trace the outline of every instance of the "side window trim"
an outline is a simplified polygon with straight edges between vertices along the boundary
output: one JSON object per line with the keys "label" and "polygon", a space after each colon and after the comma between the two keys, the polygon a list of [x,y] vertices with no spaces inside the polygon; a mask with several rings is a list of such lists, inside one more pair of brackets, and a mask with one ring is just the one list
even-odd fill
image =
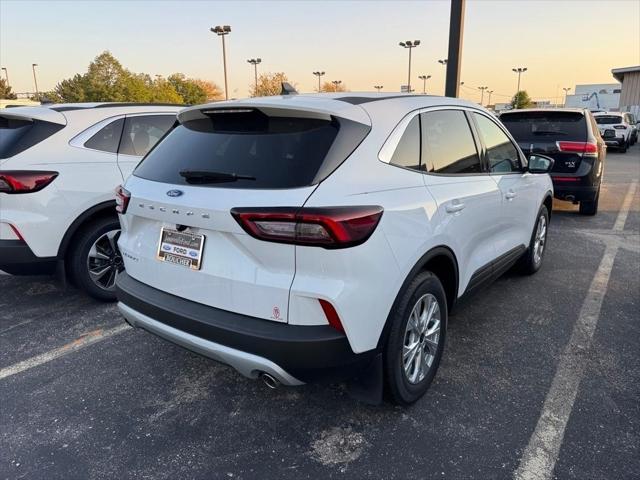
{"label": "side window trim", "polygon": [[465,111],[465,116],[471,130],[474,141],[476,145],[476,150],[479,156],[483,173],[486,174],[491,174],[490,169],[486,146],[482,137],[475,119],[474,112],[469,111]]}
{"label": "side window trim", "polygon": [[[471,120],[474,126],[474,130],[478,137],[478,138],[482,145],[482,164],[487,173],[491,175],[523,175],[526,171],[527,161],[518,144],[515,142],[510,133],[503,125],[495,121],[489,116],[480,111],[467,112],[469,116],[473,117]],[[489,163],[488,152],[483,138],[479,133],[479,128],[473,113],[484,116],[486,118],[502,131],[515,149],[519,157],[522,167],[522,171],[510,172],[491,172]]]}

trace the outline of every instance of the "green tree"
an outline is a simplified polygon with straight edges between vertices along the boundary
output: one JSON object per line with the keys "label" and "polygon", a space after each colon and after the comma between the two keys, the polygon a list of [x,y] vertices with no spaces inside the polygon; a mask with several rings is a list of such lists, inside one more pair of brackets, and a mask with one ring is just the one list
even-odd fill
{"label": "green tree", "polygon": [[207,93],[202,86],[201,86],[193,80],[187,79],[185,75],[181,73],[174,73],[167,78],[167,82],[171,85],[184,102],[188,104],[200,104],[204,103],[208,100]]}
{"label": "green tree", "polygon": [[5,79],[0,79],[0,98],[5,99],[16,99],[17,97],[15,93],[13,93],[11,87],[7,83]]}
{"label": "green tree", "polygon": [[287,82],[291,83],[284,72],[280,72],[278,73],[268,73],[262,74],[258,77],[257,92],[255,84],[250,85],[251,97],[280,95],[282,88],[282,83]]}
{"label": "green tree", "polygon": [[199,79],[193,79],[192,82],[199,87],[206,93],[206,102],[217,101],[222,100],[223,96],[222,89],[218,85],[213,82],[205,80]]}
{"label": "green tree", "polygon": [[511,106],[515,109],[519,109],[532,107],[534,105],[531,99],[526,91],[523,90],[516,93],[512,99]]}

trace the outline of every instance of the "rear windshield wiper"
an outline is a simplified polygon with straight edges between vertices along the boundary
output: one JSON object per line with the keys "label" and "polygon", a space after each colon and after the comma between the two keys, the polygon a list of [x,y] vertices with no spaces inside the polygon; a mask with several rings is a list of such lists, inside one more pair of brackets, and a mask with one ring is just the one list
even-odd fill
{"label": "rear windshield wiper", "polygon": [[196,184],[218,183],[227,182],[233,182],[239,180],[256,180],[255,176],[244,175],[240,174],[211,171],[201,171],[183,170],[179,172],[179,175],[186,179],[187,183]]}

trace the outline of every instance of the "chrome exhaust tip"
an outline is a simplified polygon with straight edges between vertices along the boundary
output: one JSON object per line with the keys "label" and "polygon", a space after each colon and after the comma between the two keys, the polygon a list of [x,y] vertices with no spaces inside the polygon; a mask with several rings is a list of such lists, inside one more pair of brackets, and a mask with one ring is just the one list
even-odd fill
{"label": "chrome exhaust tip", "polygon": [[267,387],[271,389],[276,389],[280,384],[280,383],[276,378],[269,374],[265,372],[264,372],[260,374],[260,378]]}

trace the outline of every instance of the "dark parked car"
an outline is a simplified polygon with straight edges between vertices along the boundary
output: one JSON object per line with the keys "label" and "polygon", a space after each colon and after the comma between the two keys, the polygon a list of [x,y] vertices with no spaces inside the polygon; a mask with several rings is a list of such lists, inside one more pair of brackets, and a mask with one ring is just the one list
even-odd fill
{"label": "dark parked car", "polygon": [[606,147],[592,113],[586,109],[524,109],[501,113],[500,119],[511,133],[525,154],[539,153],[552,157],[555,161],[551,174],[556,198],[580,204],[579,211],[585,215],[593,215],[597,213],[599,195],[606,153]]}

